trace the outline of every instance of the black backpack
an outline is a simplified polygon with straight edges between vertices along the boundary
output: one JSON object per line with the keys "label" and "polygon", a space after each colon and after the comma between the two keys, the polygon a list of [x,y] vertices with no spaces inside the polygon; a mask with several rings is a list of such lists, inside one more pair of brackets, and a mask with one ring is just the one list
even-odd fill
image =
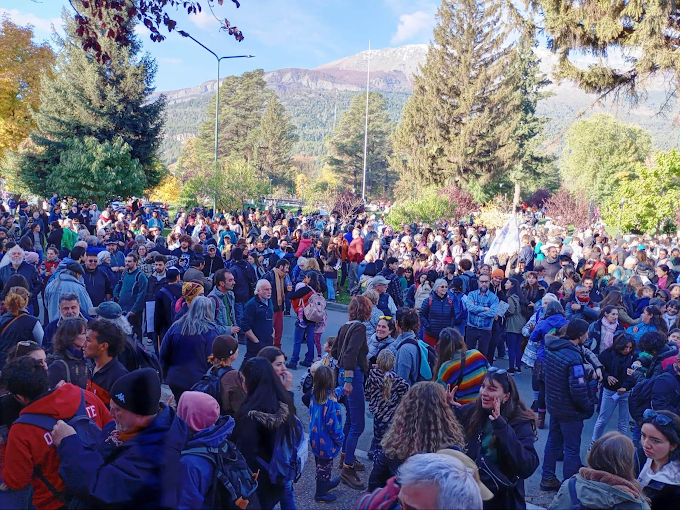
{"label": "black backpack", "polygon": [[[220,403],[221,408],[221,377],[234,368],[228,366],[219,368],[215,373],[214,367],[212,367],[202,376],[200,380],[191,387],[191,391],[196,391],[205,393],[211,396]],[[224,414],[224,410],[221,409],[221,414]]]}
{"label": "black backpack", "polygon": [[182,451],[182,456],[193,455],[209,460],[215,467],[213,480],[204,502],[206,508],[215,508],[241,510],[247,507],[250,499],[258,487],[257,477],[249,468],[243,456],[236,446],[228,439],[219,447],[200,447],[192,448]]}
{"label": "black backpack", "polygon": [[162,379],[162,371],[160,363],[157,357],[154,353],[150,353],[146,351],[139,341],[132,337],[127,336],[125,345],[123,351],[119,357],[119,361],[124,365],[129,372],[143,368],[151,368],[157,372],[160,381]]}
{"label": "black backpack", "polygon": [[636,384],[631,391],[629,398],[629,411],[631,416],[636,423],[641,424],[645,410],[651,408],[651,398],[653,386],[659,376],[655,376],[648,379],[644,379]]}

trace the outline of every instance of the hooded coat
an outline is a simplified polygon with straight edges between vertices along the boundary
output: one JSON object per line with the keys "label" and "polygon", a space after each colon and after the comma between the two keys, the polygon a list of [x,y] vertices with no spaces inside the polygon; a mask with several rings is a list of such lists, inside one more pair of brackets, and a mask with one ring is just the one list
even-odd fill
{"label": "hooded coat", "polygon": [[131,438],[124,442],[119,439],[114,421],[105,426],[94,449],[86,448],[76,434],[64,438],[57,449],[61,462],[59,473],[69,491],[76,494],[86,507],[103,509],[128,507],[137,509],[154,508],[176,508],[180,456],[188,438],[188,425],[178,417],[173,409],[161,403],[159,412],[149,425]]}
{"label": "hooded coat", "polygon": [[[629,481],[607,472],[583,467],[576,476],[576,495],[583,508],[621,510],[649,510],[650,506],[643,495],[639,485],[636,481]],[[565,480],[549,507],[549,510],[569,510],[573,508],[569,491],[568,480]]]}
{"label": "hooded coat", "polygon": [[[208,459],[194,455],[183,455],[180,460],[179,469],[179,483],[177,487],[177,499],[179,509],[192,509],[211,508],[211,501],[204,501],[210,491],[215,480],[215,464]],[[226,421],[220,420],[214,425],[193,434],[187,442],[185,449],[205,447],[210,448],[218,448],[222,446],[234,429],[235,422],[230,416]]]}
{"label": "hooded coat", "polygon": [[66,293],[73,293],[77,295],[79,299],[81,313],[85,314],[89,313],[89,309],[93,307],[92,302],[85,285],[82,281],[69,274],[60,273],[52,282],[48,284],[45,293],[48,308],[48,312],[50,319],[60,317],[59,304],[59,295]]}

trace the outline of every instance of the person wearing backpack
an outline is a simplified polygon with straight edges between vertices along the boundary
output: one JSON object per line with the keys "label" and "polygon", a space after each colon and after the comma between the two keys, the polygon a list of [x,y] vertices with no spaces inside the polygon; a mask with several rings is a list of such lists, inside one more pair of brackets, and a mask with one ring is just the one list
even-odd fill
{"label": "person wearing backpack", "polygon": [[178,509],[185,510],[224,508],[237,508],[239,503],[257,503],[252,501],[257,484],[254,475],[247,466],[243,457],[228,437],[233,431],[235,424],[233,417],[220,418],[220,405],[213,397],[205,393],[194,391],[189,391],[182,394],[177,409],[177,415],[186,422],[189,428],[189,438],[180,459],[177,493]]}
{"label": "person wearing backpack", "polygon": [[155,297],[154,328],[158,335],[159,345],[175,320],[175,307],[177,300],[182,297],[182,285],[180,271],[176,268],[172,267],[167,269],[166,274],[167,284],[159,289]]}
{"label": "person wearing backpack", "polygon": [[[417,333],[419,329],[419,323],[418,312],[414,309],[400,309],[397,318],[397,326],[400,334],[397,338],[389,347],[395,354],[396,359],[395,372],[411,386],[420,381],[431,380],[432,376],[432,367],[429,366],[429,360],[427,355],[428,349],[432,349],[426,343],[417,339]],[[425,357],[422,355],[426,353]]]}
{"label": "person wearing backpack", "polygon": [[172,408],[161,402],[161,384],[157,374],[153,369],[145,368],[127,374],[116,381],[111,390],[111,416],[115,421],[107,424],[102,430],[95,445],[88,447],[83,441],[83,437],[65,422],[59,421],[53,431],[53,437],[61,463],[59,471],[69,494],[73,494],[80,504],[78,508],[132,508],[139,509],[176,508],[180,456],[188,438],[188,428],[186,422],[178,417]]}
{"label": "person wearing backpack", "polygon": [[[11,490],[22,490],[29,485],[33,485],[33,505],[39,510],[54,510],[65,506],[64,483],[59,473],[60,465],[60,456],[54,446],[52,431],[52,422],[59,420],[69,420],[77,414],[84,397],[85,405],[85,416],[89,417],[97,428],[102,428],[111,420],[108,410],[94,394],[69,383],[51,390],[46,369],[40,361],[29,357],[20,357],[9,362],[3,369],[3,376],[8,390],[23,407],[18,420],[11,426],[7,440],[3,465],[2,480]],[[21,415],[44,415],[42,418],[49,430],[30,423],[28,418]]]}
{"label": "person wearing backpack", "polygon": [[341,395],[340,389],[336,388],[334,371],[330,368],[322,365],[317,368],[313,376],[313,389],[309,409],[310,414],[309,431],[311,448],[315,458],[316,468],[316,490],[314,498],[316,502],[328,503],[336,500],[338,496],[328,493],[340,484],[340,478],[331,478],[334,460],[340,452],[344,439],[341,408],[337,400]]}
{"label": "person wearing backpack", "polygon": [[192,391],[200,391],[208,394],[215,398],[220,404],[220,414],[235,417],[245,397],[245,393],[243,389],[243,379],[239,371],[233,368],[232,364],[238,359],[238,340],[231,335],[220,335],[215,338],[212,345],[212,353],[208,358],[208,362],[211,366],[208,372],[192,387]]}
{"label": "person wearing backpack", "polygon": [[301,346],[303,341],[306,341],[307,351],[304,360],[299,364],[305,367],[310,367],[314,357],[314,331],[316,324],[305,317],[305,310],[311,298],[317,293],[318,283],[317,276],[313,271],[306,275],[301,283],[297,284],[296,290],[289,294],[294,310],[298,316],[295,324],[294,345],[292,356],[286,367],[292,370],[297,370]]}
{"label": "person wearing backpack", "polygon": [[121,277],[114,290],[114,298],[119,304],[128,317],[129,322],[133,326],[133,330],[139,340],[143,340],[142,323],[142,319],[145,308],[145,297],[148,284],[148,278],[138,267],[139,257],[132,252],[126,255],[125,264],[126,270]]}
{"label": "person wearing backpack", "polygon": [[100,398],[104,405],[109,406],[111,398],[111,389],[113,385],[119,378],[128,373],[127,369],[119,362],[117,357],[122,351],[126,340],[124,331],[112,323],[101,319],[95,319],[89,323],[86,332],[86,340],[83,350],[84,357],[93,360],[93,364],[88,369],[87,390],[91,391]]}
{"label": "person wearing backpack", "polygon": [[54,339],[54,350],[47,358],[50,387],[56,387],[60,381],[74,384],[84,389],[87,387],[88,374],[86,362],[83,353],[83,348],[85,344],[87,323],[78,318],[64,320],[57,330]]}
{"label": "person wearing backpack", "polygon": [[261,510],[271,510],[282,500],[286,483],[296,478],[299,473],[291,466],[297,466],[297,449],[301,438],[292,398],[276,374],[272,365],[267,359],[257,356],[246,361],[241,368],[245,383],[246,397],[236,417],[236,426],[233,433],[238,448],[244,456],[249,467],[254,473],[259,470],[257,496]]}
{"label": "person wearing backpack", "polygon": [[441,278],[435,281],[433,290],[428,299],[425,300],[419,312],[419,317],[424,330],[424,339],[427,344],[434,348],[440,333],[445,328],[450,327],[454,327],[457,319],[455,307],[452,299],[448,292],[448,285],[445,278]]}

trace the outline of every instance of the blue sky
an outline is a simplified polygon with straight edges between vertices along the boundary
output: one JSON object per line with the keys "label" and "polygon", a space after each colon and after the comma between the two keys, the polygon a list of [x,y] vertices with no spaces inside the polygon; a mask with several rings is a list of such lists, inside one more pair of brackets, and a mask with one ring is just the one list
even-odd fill
{"label": "blue sky", "polygon": [[[243,31],[245,38],[240,44],[219,29],[219,25],[207,8],[207,0],[200,0],[204,10],[199,16],[190,16],[178,10],[174,19],[178,21],[178,26],[220,55],[254,54],[257,58],[229,60],[221,64],[221,75],[236,74],[258,68],[271,70],[288,67],[311,68],[365,50],[370,37],[372,49],[429,42],[435,21],[434,17],[439,1],[432,0],[241,0],[241,7],[236,9],[230,0],[225,0],[223,5],[214,7],[217,17],[229,19]],[[215,77],[216,71],[213,57],[190,40],[172,32],[161,44],[150,41],[142,27],[140,33],[146,50],[157,59],[159,66],[156,81],[158,90],[168,90],[192,86]],[[33,23],[37,39],[49,40],[52,24],[59,28],[61,9],[69,4],[64,0],[3,0],[0,15],[7,12],[14,22],[23,25]]]}

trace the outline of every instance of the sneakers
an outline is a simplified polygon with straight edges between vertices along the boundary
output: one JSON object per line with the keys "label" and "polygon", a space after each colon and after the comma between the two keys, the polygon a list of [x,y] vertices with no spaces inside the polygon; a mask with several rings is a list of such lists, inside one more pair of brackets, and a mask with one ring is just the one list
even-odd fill
{"label": "sneakers", "polygon": [[[365,471],[365,465],[362,463],[355,457],[354,468],[357,472],[361,472]],[[342,468],[345,463],[344,464],[345,453],[341,451],[340,458],[340,468]]]}
{"label": "sneakers", "polygon": [[291,370],[296,370],[298,369],[297,364],[296,364],[289,362],[287,363],[286,364],[286,368],[287,368]]}
{"label": "sneakers", "polygon": [[355,466],[350,466],[343,463],[343,465],[340,477],[341,482],[356,490],[364,490],[364,485],[357,473]]}
{"label": "sneakers", "polygon": [[511,368],[507,370],[507,372],[509,375],[514,376],[516,371],[514,368]]}
{"label": "sneakers", "polygon": [[555,491],[555,492],[559,490],[561,486],[561,482],[555,477],[547,479],[542,479],[540,483],[540,489],[546,491]]}

